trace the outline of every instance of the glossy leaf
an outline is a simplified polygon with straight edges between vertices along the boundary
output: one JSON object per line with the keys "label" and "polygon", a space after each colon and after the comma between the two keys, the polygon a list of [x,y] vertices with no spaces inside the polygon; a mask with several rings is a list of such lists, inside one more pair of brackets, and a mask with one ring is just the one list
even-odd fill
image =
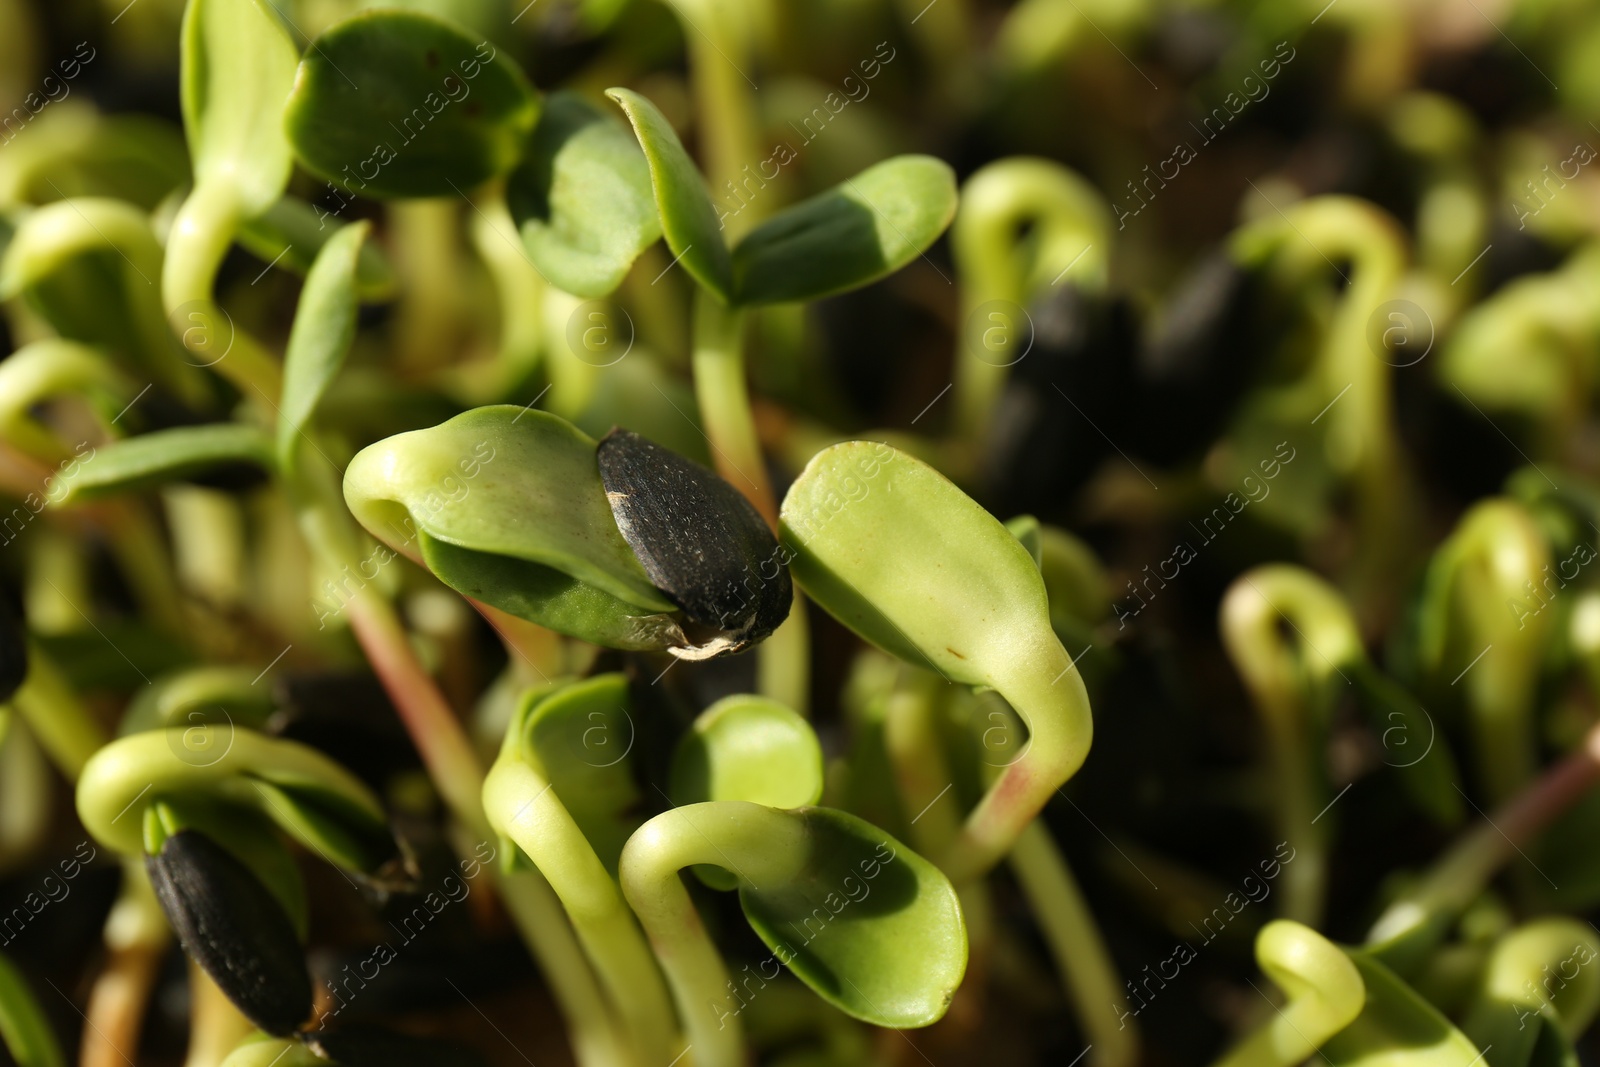
{"label": "glossy leaf", "polygon": [[747,920],[779,960],[826,1001],[848,1014],[878,1026],[905,1028],[929,1025],[943,1016],[965,972],[967,946],[964,919],[953,886],[936,867],[884,832],[853,815],[823,807],[803,811],[810,850],[797,874],[781,884],[741,882],[739,893]]}
{"label": "glossy leaf", "polygon": [[695,280],[725,303],[733,303],[733,261],[723,237],[721,225],[702,176],[664,115],[645,97],[631,90],[616,88],[607,92],[624,110],[649,163],[653,191],[664,237],[676,258]]}
{"label": "glossy leaf", "polygon": [[523,735],[556,794],[606,867],[614,873],[623,845],[641,820],[631,813],[643,799],[633,777],[632,754],[637,737],[626,676],[611,672],[531,698],[521,720]]}
{"label": "glossy leaf", "polygon": [[[340,223],[327,212],[295,197],[285,196],[265,212],[241,223],[238,242],[265,264],[272,265],[304,277],[310,270],[317,256],[332,238],[353,223]],[[383,301],[394,296],[397,282],[393,268],[378,245],[370,240],[361,242],[357,268],[357,291],[363,301]]]}
{"label": "glossy leaf", "polygon": [[823,767],[821,747],[811,725],[793,710],[775,701],[755,695],[743,694],[723,698],[701,713],[677,746],[672,767],[670,788],[673,804],[680,805],[715,800],[742,800],[778,808],[799,808],[816,804],[823,793]]}
{"label": "glossy leaf", "polygon": [[63,471],[53,477],[45,493],[55,505],[62,506],[180,481],[223,467],[247,465],[269,471],[273,465],[271,441],[260,431],[244,424],[224,423],[158,431],[102,445],[78,462],[71,472]]}
{"label": "glossy leaf", "polygon": [[930,667],[949,679],[972,685],[992,685],[1028,645],[1049,634],[1048,607],[1043,581],[1029,553],[1002,524],[931,467],[888,446],[860,441],[836,445],[815,456],[787,493],[781,511],[782,542],[793,554],[791,567],[798,582],[825,610],[875,645],[914,665]]}
{"label": "glossy leaf", "polygon": [[315,39],[301,64],[283,121],[302,164],[318,175],[370,198],[458,196],[488,179],[507,174],[516,166],[539,112],[539,97],[513,59],[453,23],[417,12],[380,10],[362,12],[331,27]]}
{"label": "glossy leaf", "polygon": [[509,208],[519,225],[528,255],[546,278],[558,288],[585,298],[604,297],[618,286],[639,254],[661,236],[661,226],[652,192],[650,167],[630,131],[606,112],[573,91],[560,91],[548,97],[522,163],[509,177],[506,194]]}
{"label": "glossy leaf", "polygon": [[[673,804],[680,805],[716,800],[740,800],[772,807],[792,809],[814,805],[821,799],[824,783],[821,747],[811,726],[794,711],[774,700],[742,693],[724,698],[701,713],[677,745],[671,769],[670,790]],[[737,888],[737,878],[722,868],[699,864],[693,871],[706,885],[725,891]]]}
{"label": "glossy leaf", "polygon": [[298,50],[266,0],[188,0],[182,28],[181,103],[197,184],[215,182],[229,186],[246,216],[266,211],[281,195],[291,173],[293,157],[282,124],[284,102],[295,84]]}
{"label": "glossy leaf", "polygon": [[947,164],[928,156],[901,156],[879,163],[827,191],[777,213],[748,234],[733,250],[734,293],[737,303],[754,304],[812,300],[869,284],[898,270],[920,256],[943,233],[954,217],[957,201],[955,175]]}
{"label": "glossy leaf", "polygon": [[560,418],[537,410],[504,405],[474,409],[432,428],[397,435],[367,447],[353,459],[345,473],[345,496],[355,516],[379,539],[395,538],[394,522],[410,517],[418,530],[437,541],[477,553],[496,555],[552,568],[649,612],[670,612],[674,606],[654,588],[618,530],[601,482],[595,455],[597,443]]}
{"label": "glossy leaf", "polygon": [[284,363],[282,395],[279,404],[276,446],[279,464],[286,471],[292,467],[306,427],[322,395],[343,364],[355,336],[358,310],[358,272],[361,252],[370,228],[364,220],[342,229],[325,244],[306,278],[291,331]]}
{"label": "glossy leaf", "polygon": [[276,782],[257,777],[250,784],[259,796],[261,805],[285,831],[320,857],[337,862],[347,869],[367,874],[375,873],[397,858],[397,847],[384,819],[361,804],[355,803],[342,791],[308,780]]}
{"label": "glossy leaf", "polygon": [[566,635],[611,648],[641,651],[661,651],[685,641],[681,628],[671,614],[630,603],[553,567],[505,555],[474,551],[434,537],[423,531],[415,535],[422,562],[442,582],[464,595]]}
{"label": "glossy leaf", "polygon": [[269,1034],[287,1034],[297,1028],[312,1011],[312,988],[301,947],[288,915],[248,869],[218,844],[197,831],[183,830],[167,838],[158,852],[145,858],[151,884],[186,954],[202,967],[246,1017]]}

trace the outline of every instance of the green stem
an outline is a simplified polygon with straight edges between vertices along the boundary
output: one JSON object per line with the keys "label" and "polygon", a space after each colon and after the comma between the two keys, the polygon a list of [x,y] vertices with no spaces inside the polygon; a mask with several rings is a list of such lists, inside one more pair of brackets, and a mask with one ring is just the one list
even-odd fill
{"label": "green stem", "polygon": [[506,874],[497,872],[494,881],[502,901],[525,943],[529,946],[563,1017],[578,1067],[619,1067],[633,1062],[623,1043],[591,967],[564,914],[559,899],[543,876],[537,872]]}
{"label": "green stem", "polygon": [[503,182],[481,191],[469,226],[473,247],[487,268],[494,283],[500,311],[499,349],[493,363],[494,372],[481,387],[482,395],[499,400],[533,373],[539,364],[544,324],[541,312],[546,281],[528,257],[504,196]]}
{"label": "green stem", "polygon": [[[1357,603],[1366,615],[1382,616],[1399,583],[1417,525],[1398,436],[1394,426],[1389,363],[1373,352],[1368,339],[1369,323],[1382,304],[1395,295],[1408,257],[1403,231],[1388,214],[1355,197],[1327,196],[1308,199],[1240,232],[1233,249],[1247,263],[1262,262],[1262,251],[1272,248],[1287,275],[1301,277],[1336,270],[1347,284],[1311,369],[1292,389],[1307,421],[1321,420],[1324,461],[1353,489],[1357,553],[1349,572]],[[1416,336],[1433,324],[1410,323]]]}
{"label": "green stem", "polygon": [[249,398],[258,392],[274,406],[281,392],[282,372],[279,363],[217,306],[214,295],[216,275],[242,220],[243,210],[235,190],[223,181],[201,181],[191,192],[174,219],[168,240],[162,274],[162,299],[172,327],[199,366],[212,366]]}
{"label": "green stem", "polygon": [[601,367],[586,360],[570,344],[568,327],[584,302],[574,295],[553,286],[544,286],[541,291],[542,316],[545,333],[544,338],[545,368],[550,384],[546,408],[568,420],[578,420],[591,405],[601,376]]}
{"label": "green stem", "polygon": [[1256,959],[1263,972],[1283,991],[1288,1003],[1274,1012],[1262,1026],[1214,1063],[1213,1067],[1287,1067],[1304,1062],[1328,1040],[1346,1028],[1360,1015],[1367,997],[1366,985],[1354,962],[1344,951],[1304,925],[1277,919],[1263,928],[1256,941]]}
{"label": "green stem", "polygon": [[1022,831],[1008,859],[1055,961],[1086,1038],[1095,1050],[1089,1061],[1099,1067],[1130,1067],[1139,1062],[1139,1039],[1115,967],[1096,922],[1064,858],[1044,826],[1035,822]]}
{"label": "green stem", "polygon": [[[692,367],[697,405],[719,475],[740,490],[774,530],[778,526],[778,510],[758,438],[746,381],[743,350],[744,311],[726,306],[701,288],[695,296]],[[804,713],[809,705],[809,630],[801,596],[797,590],[791,614],[775,633],[758,648],[760,693]]]}
{"label": "green stem", "polygon": [[[483,804],[484,772],[467,734],[434,681],[418,659],[395,609],[369,582],[346,604],[351,628],[407,730],[443,800],[455,819],[481,841],[493,835]],[[540,966],[564,1019],[581,1067],[600,1067],[620,1062],[611,1032],[613,1022],[593,973],[549,884],[538,874],[500,877],[497,881],[504,902]],[[295,484],[287,487],[297,503],[302,529],[314,553],[331,573],[360,562],[359,537],[328,470],[317,467],[303,454]]]}
{"label": "green stem", "polygon": [[669,1059],[677,1052],[677,1030],[667,989],[650,951],[616,883],[540,768],[533,766],[526,753],[510,752],[495,763],[485,783],[483,797],[492,822],[534,861],[559,898],[632,1040],[640,1064]]}
{"label": "green stem", "polygon": [[1052,796],[1081,767],[1092,743],[1093,723],[1087,691],[1076,667],[1053,633],[1045,633],[1028,648],[1020,648],[1006,666],[1010,676],[995,679],[994,687],[1026,724],[1029,734],[1023,754],[1004,768],[969,817],[941,866],[956,885],[984,874],[1002,859]]}
{"label": "green stem", "polygon": [[[1102,196],[1078,175],[1057,163],[1020,156],[989,165],[972,176],[961,189],[961,207],[951,229],[952,250],[960,276],[961,304],[953,399],[957,437],[968,450],[980,449],[987,442],[992,415],[1008,376],[1010,353],[1020,347],[1029,327],[1016,320],[1035,290],[1062,279],[1093,291],[1104,287],[1109,269],[1110,217]],[[988,338],[991,327],[1004,332],[1005,352],[971,352],[969,338]],[[1020,234],[1029,226],[1034,230],[1033,254],[1025,259]],[[998,301],[1010,307],[988,306]]]}
{"label": "green stem", "polygon": [[77,696],[66,677],[36,645],[30,645],[28,674],[24,684],[13,697],[13,705],[27,723],[30,730],[62,774],[71,782],[76,782],[89,758],[109,739],[106,733]]}
{"label": "green stem", "polygon": [[[1278,831],[1296,849],[1296,862],[1284,878],[1282,916],[1313,926],[1319,924],[1324,909],[1328,855],[1327,828],[1318,826],[1326,787],[1316,763],[1319,747],[1313,740],[1321,734],[1334,678],[1366,661],[1354,618],[1336,591],[1311,573],[1288,565],[1267,565],[1245,574],[1229,590],[1222,605],[1220,623],[1225,648],[1249,691],[1267,737]],[[1279,625],[1286,621],[1298,646],[1291,649]]]}
{"label": "green stem", "polygon": [[21,972],[4,957],[0,955],[0,1036],[18,1067],[66,1067],[66,1060],[47,1019]]}
{"label": "green stem", "polygon": [[1481,655],[1460,680],[1480,778],[1491,803],[1502,804],[1534,777],[1538,764],[1535,705],[1553,622],[1551,613],[1529,614],[1526,607],[1528,583],[1544,583],[1552,562],[1546,537],[1527,509],[1511,500],[1491,499],[1476,504],[1463,518],[1429,570],[1430,599],[1423,612],[1431,624],[1429,653],[1439,690],[1447,688],[1442,681]]}
{"label": "green stem", "polygon": [[[959,835],[962,823],[960,808],[955,798],[943,799],[953,780],[942,746],[939,725],[939,707],[932,687],[940,682],[929,672],[901,667],[901,680],[884,700],[884,741],[904,811],[914,819],[909,827],[913,845],[923,857],[942,858]],[[987,885],[978,878],[956,886],[968,927],[968,943],[974,965],[969,971],[969,981],[981,972],[994,938],[994,909]]]}
{"label": "green stem", "polygon": [[1498,870],[1515,857],[1523,855],[1521,849],[1600,782],[1600,726],[1590,730],[1581,748],[1570,754],[1452,845],[1421,881],[1389,906],[1369,931],[1367,943],[1377,957],[1400,972],[1421,958],[1447,932],[1448,924],[1478,896]]}
{"label": "green stem", "polygon": [[796,588],[789,617],[757,648],[757,690],[761,695],[778,702],[805,716],[809,715],[810,679],[810,631],[803,593]]}
{"label": "green stem", "polygon": [[[415,654],[391,605],[366,585],[348,605],[351,626],[454,817],[485,840],[492,833],[482,805],[483,772],[466,733]],[[542,877],[507,876],[497,881],[506,903],[533,952],[567,1022],[576,1053],[597,1057],[579,1062],[596,1067],[607,1061],[611,1020],[596,980],[548,883]]]}
{"label": "green stem", "polygon": [[397,335],[400,339],[399,367],[408,375],[417,376],[449,361],[454,352],[458,281],[463,274],[459,255],[457,203],[450,199],[397,200],[388,207],[398,270],[403,282]]}
{"label": "green stem", "polygon": [[732,981],[693,904],[678,872],[697,863],[727,868],[731,857],[738,857],[740,877],[756,884],[780,884],[791,879],[810,849],[804,821],[792,813],[743,802],[723,801],[682,806],[657,815],[634,833],[623,850],[619,873],[625,895],[643,925],[671,987],[697,1067],[743,1067],[745,1060],[741,1025],[728,990]]}
{"label": "green stem", "polygon": [[694,313],[693,380],[701,422],[709,439],[717,472],[745,495],[773,528],[777,526],[777,508],[761,451],[747,389],[743,351],[744,311],[724,305],[713,295],[699,288],[695,298]]}

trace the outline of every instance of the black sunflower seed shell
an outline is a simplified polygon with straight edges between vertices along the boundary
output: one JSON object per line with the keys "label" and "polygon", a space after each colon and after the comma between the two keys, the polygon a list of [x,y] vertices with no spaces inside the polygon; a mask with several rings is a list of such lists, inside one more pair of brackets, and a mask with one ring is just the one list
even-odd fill
{"label": "black sunflower seed shell", "polygon": [[159,854],[146,856],[146,866],[154,889],[185,953],[197,962],[247,1018],[266,1033],[282,1036],[293,1032],[311,1013],[313,997],[309,972],[291,920],[277,900],[243,863],[202,833],[182,829],[165,840]]}
{"label": "black sunflower seed shell", "polygon": [[0,704],[9,701],[26,679],[28,668],[28,652],[25,626],[4,599],[0,597]]}
{"label": "black sunflower seed shell", "polygon": [[301,1035],[304,1043],[313,1053],[342,1067],[486,1067],[486,1061],[476,1053],[451,1041],[406,1035],[373,1026],[359,1025],[330,1030],[309,1031]]}
{"label": "black sunflower seed shell", "polygon": [[631,431],[615,429],[600,443],[597,456],[602,481],[622,535],[641,562],[649,579],[693,621],[733,637],[732,651],[765,638],[785,619],[792,603],[792,585],[781,548],[760,514],[735,488],[714,473]]}

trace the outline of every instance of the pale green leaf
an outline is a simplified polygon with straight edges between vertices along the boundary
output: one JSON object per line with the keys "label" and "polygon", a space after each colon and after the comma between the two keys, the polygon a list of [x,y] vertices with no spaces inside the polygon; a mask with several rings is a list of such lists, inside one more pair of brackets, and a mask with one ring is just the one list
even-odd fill
{"label": "pale green leaf", "polygon": [[661,236],[661,226],[652,194],[649,164],[629,130],[576,92],[558,92],[549,97],[522,164],[508,179],[507,199],[529,255],[542,274],[558,288],[589,299],[605,296],[617,287],[638,255]]}
{"label": "pale green leaf", "polygon": [[726,303],[733,303],[733,266],[718,217],[700,173],[665,116],[647,98],[631,90],[616,88],[607,92],[625,111],[648,161],[662,231],[675,257],[698,283]]}
{"label": "pale green leaf", "polygon": [[733,251],[734,296],[739,304],[807,301],[867,285],[897,271],[924,253],[951,223],[957,204],[955,177],[949,165],[931,157],[910,155],[881,162],[827,191],[777,213],[746,236]]}

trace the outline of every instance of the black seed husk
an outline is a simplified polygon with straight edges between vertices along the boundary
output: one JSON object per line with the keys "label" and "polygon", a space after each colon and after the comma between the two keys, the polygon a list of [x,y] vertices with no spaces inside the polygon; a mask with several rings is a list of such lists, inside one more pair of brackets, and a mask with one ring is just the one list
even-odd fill
{"label": "black seed husk", "polygon": [[168,837],[159,854],[145,857],[152,885],[186,954],[196,961],[240,1011],[264,1032],[280,1036],[293,1032],[311,1013],[313,999],[310,975],[290,918],[272,894],[243,863],[202,833],[185,829]]}
{"label": "black seed husk", "polygon": [[0,704],[9,701],[26,679],[28,668],[28,653],[25,627],[6,602],[0,597]]}
{"label": "black seed husk", "polygon": [[762,517],[738,490],[712,472],[630,431],[615,429],[599,444],[598,461],[601,477],[621,533],[642,564],[649,579],[695,623],[715,629],[728,643],[724,651],[734,651],[767,637],[787,616],[793,598],[786,556]]}
{"label": "black seed husk", "polygon": [[1253,274],[1236,263],[1227,249],[1217,249],[1197,262],[1170,294],[1165,315],[1146,337],[1138,360],[1141,382],[1136,425],[1141,454],[1161,463],[1176,463],[1205,447],[1228,422],[1262,361],[1274,311],[1261,307],[1261,288]]}
{"label": "black seed husk", "polygon": [[335,1030],[308,1031],[302,1035],[303,1042],[312,1052],[343,1067],[485,1067],[486,1061],[476,1053],[451,1041],[406,1035],[372,1026],[343,1026]]}

